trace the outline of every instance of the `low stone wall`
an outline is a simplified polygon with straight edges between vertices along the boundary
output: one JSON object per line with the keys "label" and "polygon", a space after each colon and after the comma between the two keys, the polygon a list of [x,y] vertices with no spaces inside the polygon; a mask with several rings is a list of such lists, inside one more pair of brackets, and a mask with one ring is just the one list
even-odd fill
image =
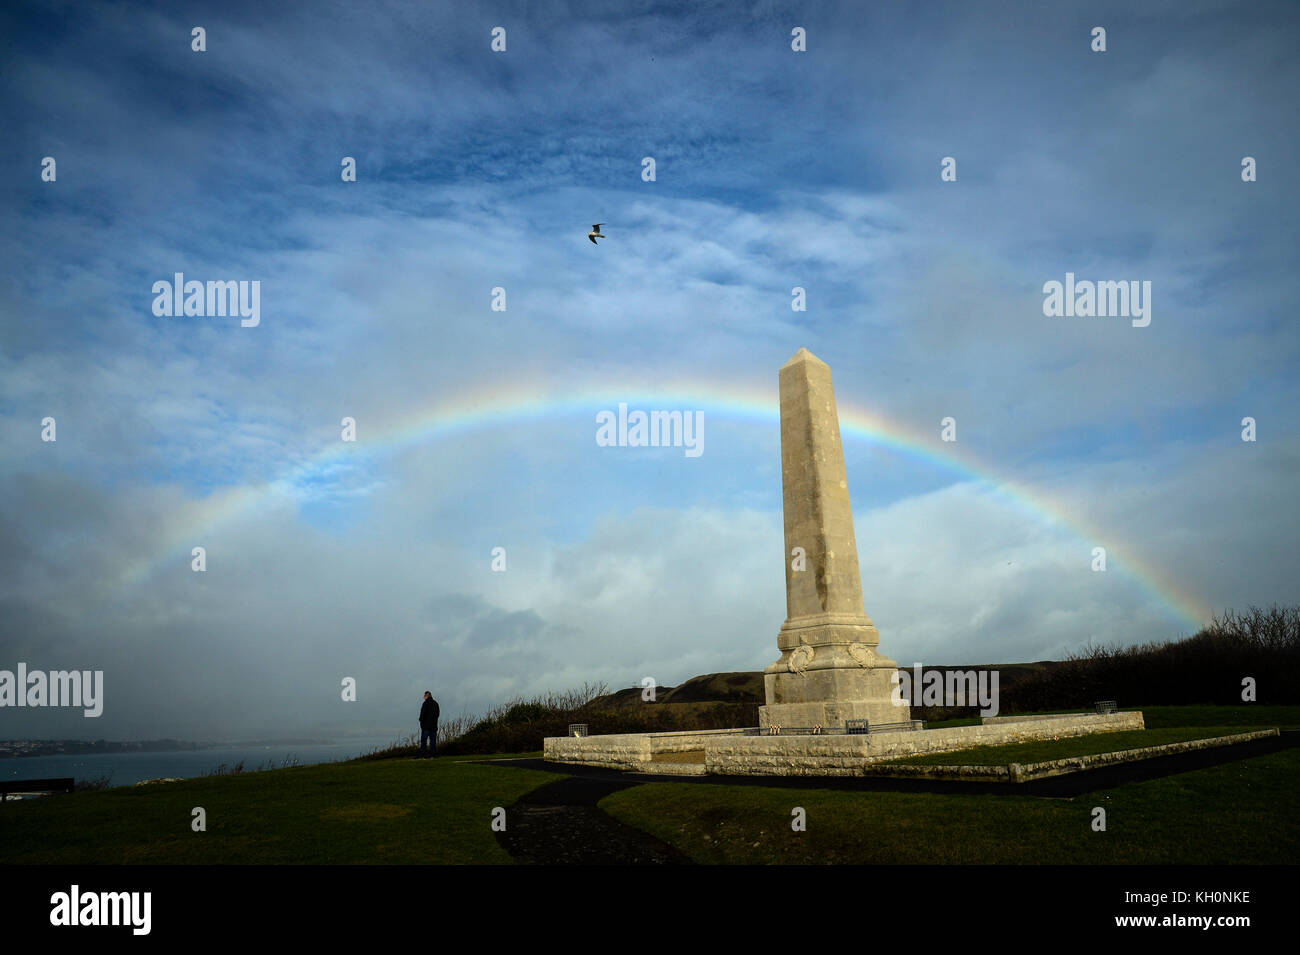
{"label": "low stone wall", "polygon": [[554,737],[544,739],[544,760],[621,769],[641,768],[656,754],[705,750],[707,740],[722,736],[736,736],[744,733],[744,729],[669,732],[645,734],[617,734],[580,737]]}
{"label": "low stone wall", "polygon": [[[879,777],[999,782],[1022,782],[1191,751],[1233,745],[1280,734],[1277,728],[1027,764],[914,766],[884,764],[899,757],[1045,739],[1144,729],[1142,713],[1134,711],[1109,714],[1071,714],[974,726],[848,736],[744,736],[741,729],[669,733],[547,738],[545,742],[545,760],[665,775],[789,775],[834,776],[869,775]],[[653,754],[695,751],[703,749],[706,763],[652,762]]]}
{"label": "low stone wall", "polygon": [[741,728],[701,731],[668,732],[648,734],[652,754],[685,752],[703,750],[707,741],[722,736],[740,736],[746,731]]}
{"label": "low stone wall", "polygon": [[642,764],[636,768],[637,772],[650,774],[676,776],[707,775],[706,766],[702,763],[658,762],[652,762]]}
{"label": "low stone wall", "polygon": [[973,782],[1009,782],[1008,766],[1003,765],[906,765],[876,764],[862,769],[861,775],[872,777]]}
{"label": "low stone wall", "polygon": [[786,736],[722,737],[707,741],[704,747],[707,773],[725,775],[861,775],[875,763],[907,756],[1037,740],[1144,729],[1141,712],[1126,712],[1101,715],[1092,714],[1068,716],[1057,719],[848,736]]}
{"label": "low stone wall", "polygon": [[1094,714],[1076,713],[1054,713],[1050,714],[1036,714],[981,717],[981,724],[986,725],[994,725],[1021,721],[1058,719]]}
{"label": "low stone wall", "polygon": [[1234,745],[1279,735],[1279,730],[1274,728],[1265,730],[1103,753],[1026,764],[1012,763],[1004,765],[904,765],[883,764],[873,766],[863,774],[873,777],[1018,783],[1095,769],[1107,766],[1200,750]]}
{"label": "low stone wall", "polygon": [[1056,776],[1118,764],[1211,748],[1234,745],[1268,737],[1280,735],[1277,727],[1266,730],[1145,747],[1128,750],[1059,759],[1030,764],[1010,764],[1007,768],[1011,781],[1019,782]]}
{"label": "low stone wall", "polygon": [[544,760],[618,769],[633,769],[650,761],[652,753],[649,734],[615,734],[580,737],[557,737],[544,739]]}
{"label": "low stone wall", "polygon": [[1047,720],[1018,720],[996,724],[856,735],[744,736],[742,729],[548,738],[544,744],[544,758],[549,761],[627,770],[643,770],[654,754],[704,750],[706,772],[727,775],[861,775],[868,766],[898,757],[1049,738],[1144,729],[1142,713],[1134,711],[1109,714],[1073,714]]}

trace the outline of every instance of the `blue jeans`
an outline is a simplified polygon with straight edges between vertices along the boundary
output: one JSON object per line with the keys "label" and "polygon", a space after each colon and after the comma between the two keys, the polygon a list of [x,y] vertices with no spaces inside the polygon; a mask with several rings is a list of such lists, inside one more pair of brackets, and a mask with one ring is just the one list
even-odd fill
{"label": "blue jeans", "polygon": [[419,749],[419,756],[425,756],[426,742],[428,742],[428,757],[436,756],[436,726],[431,730],[427,730],[422,728]]}

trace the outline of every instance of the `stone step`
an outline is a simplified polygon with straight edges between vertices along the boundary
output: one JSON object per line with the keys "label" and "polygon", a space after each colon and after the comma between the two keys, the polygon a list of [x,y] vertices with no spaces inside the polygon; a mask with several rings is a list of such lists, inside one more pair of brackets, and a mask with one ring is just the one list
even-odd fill
{"label": "stone step", "polygon": [[630,771],[642,773],[660,775],[693,776],[702,776],[707,774],[704,762],[665,762],[652,760],[652,761],[638,764]]}

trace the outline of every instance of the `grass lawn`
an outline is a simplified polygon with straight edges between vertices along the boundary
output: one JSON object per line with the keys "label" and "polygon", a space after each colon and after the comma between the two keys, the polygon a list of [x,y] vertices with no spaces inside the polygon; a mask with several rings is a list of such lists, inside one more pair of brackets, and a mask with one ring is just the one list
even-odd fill
{"label": "grass lawn", "polygon": [[1239,734],[1253,728],[1240,726],[1212,727],[1150,729],[1041,740],[1005,745],[976,747],[971,749],[919,755],[890,760],[891,764],[930,765],[1006,765],[1013,762],[1024,764],[1080,756],[1142,748],[1196,739]]}
{"label": "grass lawn", "polygon": [[1143,711],[1145,727],[1150,728],[1208,726],[1244,726],[1254,728],[1278,727],[1283,729],[1300,727],[1300,706],[1243,704],[1230,706],[1151,706],[1121,707],[1121,709],[1137,709]]}
{"label": "grass lawn", "polygon": [[[550,773],[506,767],[477,766],[455,757],[432,760],[363,760],[187,780],[182,782],[84,792],[0,804],[0,853],[8,864],[131,864],[510,863],[490,827],[493,807],[506,807],[532,789],[559,777]],[[207,811],[207,832],[191,831],[191,810],[198,805]]]}
{"label": "grass lawn", "polygon": [[[1245,726],[1253,728],[1277,727],[1282,728],[1300,728],[1300,706],[1243,704],[1230,706],[1207,705],[1193,706],[1161,706],[1125,705],[1120,707],[1121,711],[1137,710],[1143,712],[1145,725],[1148,729],[1159,728],[1203,726]],[[967,717],[948,720],[926,722],[927,729],[969,725],[980,725],[980,717]],[[1073,710],[1063,709],[1042,712],[1092,714],[1095,708]],[[1023,714],[999,714],[1006,716]]]}
{"label": "grass lawn", "polygon": [[[436,758],[440,761],[481,761],[530,758],[542,758],[544,754],[542,750],[512,753],[440,755]],[[418,747],[403,747],[358,756],[342,762],[349,763],[409,759],[418,755]]]}
{"label": "grass lawn", "polygon": [[[1228,864],[1293,863],[1300,840],[1300,817],[1293,805],[1294,780],[1300,775],[1300,750],[1293,749],[1200,770],[1096,792],[1070,799],[1048,799],[1026,796],[853,792],[653,782],[618,792],[601,801],[600,807],[617,819],[658,836],[701,863],[793,864]],[[803,833],[790,830],[794,806],[806,809],[808,827]],[[1092,831],[1093,807],[1106,809],[1106,832]]]}

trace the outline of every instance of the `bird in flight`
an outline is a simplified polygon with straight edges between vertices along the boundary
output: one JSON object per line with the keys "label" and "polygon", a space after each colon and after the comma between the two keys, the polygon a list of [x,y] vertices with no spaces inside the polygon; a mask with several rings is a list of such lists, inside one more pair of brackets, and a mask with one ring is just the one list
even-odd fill
{"label": "bird in flight", "polygon": [[593,244],[597,244],[596,240],[599,238],[606,238],[600,231],[603,224],[594,224],[591,232],[588,233],[588,237]]}

